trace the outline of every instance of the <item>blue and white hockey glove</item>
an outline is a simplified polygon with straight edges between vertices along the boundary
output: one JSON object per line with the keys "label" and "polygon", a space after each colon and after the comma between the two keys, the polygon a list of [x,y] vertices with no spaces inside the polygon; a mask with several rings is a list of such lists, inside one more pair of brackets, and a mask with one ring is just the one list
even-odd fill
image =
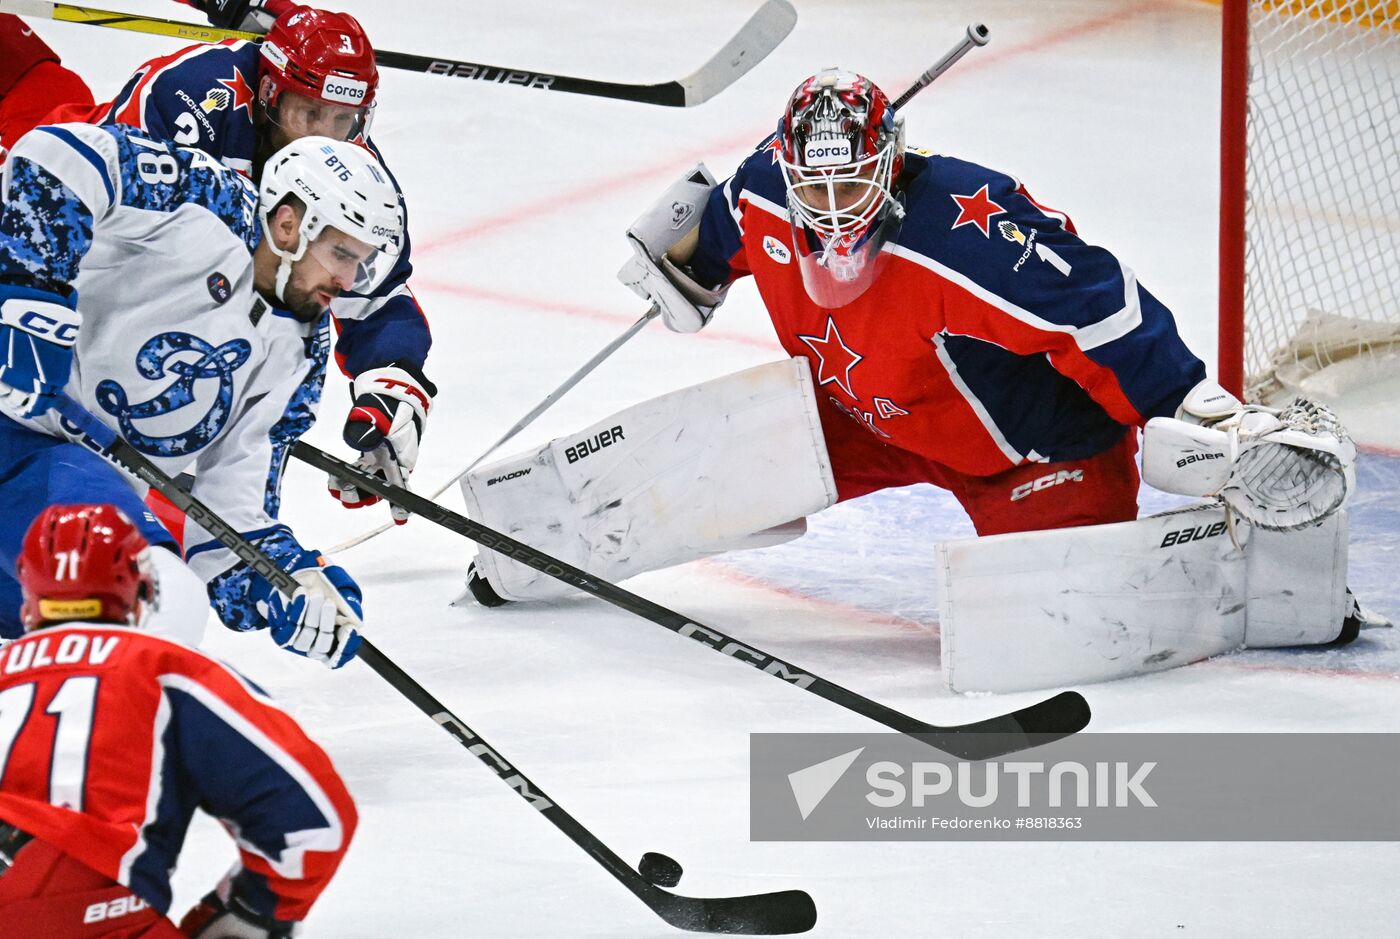
{"label": "blue and white hockey glove", "polygon": [[[355,466],[396,486],[406,487],[417,460],[422,433],[437,389],[419,369],[406,362],[363,371],[352,380],[352,406],[343,433],[345,443],[362,453]],[[328,480],[328,491],[347,508],[358,508],[380,502],[378,495],[358,489],[353,482],[332,476]],[[395,524],[404,524],[411,513],[393,504],[391,511]]]}
{"label": "blue and white hockey glove", "polygon": [[362,624],[362,593],[350,575],[338,566],[324,566],[324,558],[317,552],[303,548],[285,526],[278,526],[255,540],[259,548],[302,585],[290,602],[247,565],[241,563],[213,578],[207,587],[213,607],[227,627],[241,631],[270,628],[275,642],[282,647],[337,669],[354,657],[361,642],[358,631]]}
{"label": "blue and white hockey glove", "polygon": [[293,575],[301,585],[288,605],[279,593],[274,592],[267,601],[266,612],[272,637],[280,647],[312,659],[335,670],[353,659],[362,641],[358,629],[362,624],[362,597],[358,586],[344,569],[332,565],[323,568],[298,570]]}
{"label": "blue and white hockey glove", "polygon": [[52,406],[53,396],[65,387],[71,371],[74,347],[83,318],[76,308],[76,294],[70,300],[46,291],[0,283],[0,409],[13,416],[32,418],[44,413]]}

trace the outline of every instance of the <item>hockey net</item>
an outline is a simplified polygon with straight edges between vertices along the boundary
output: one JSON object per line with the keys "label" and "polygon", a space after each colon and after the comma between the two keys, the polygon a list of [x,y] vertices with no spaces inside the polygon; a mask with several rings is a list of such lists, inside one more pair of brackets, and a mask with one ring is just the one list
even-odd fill
{"label": "hockey net", "polygon": [[[1237,360],[1246,399],[1274,404],[1297,393],[1335,403],[1344,396],[1390,399],[1400,388],[1400,143],[1400,0],[1226,0],[1226,93],[1244,96],[1242,231],[1229,232],[1230,219],[1222,217],[1222,278],[1232,275],[1244,282],[1239,334],[1231,335],[1222,302],[1221,374],[1228,375],[1227,357]],[[1242,270],[1231,271],[1223,253],[1232,237],[1242,237]],[[1231,59],[1247,44],[1247,69],[1235,62],[1235,89],[1231,89]],[[1231,149],[1228,112],[1221,150]],[[1233,14],[1238,27],[1232,40],[1230,22]],[[1233,185],[1227,169],[1222,187]],[[1231,195],[1222,188],[1222,205]],[[1222,281],[1222,301],[1229,286]]]}

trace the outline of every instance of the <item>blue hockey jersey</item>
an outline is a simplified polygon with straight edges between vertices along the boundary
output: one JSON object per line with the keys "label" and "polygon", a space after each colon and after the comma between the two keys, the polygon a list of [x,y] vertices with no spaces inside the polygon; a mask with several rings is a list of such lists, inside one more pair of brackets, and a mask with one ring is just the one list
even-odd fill
{"label": "blue hockey jersey", "polygon": [[896,235],[884,246],[883,271],[865,294],[831,310],[815,304],[804,287],[775,139],[770,137],[712,192],[702,218],[699,245],[689,264],[701,283],[716,286],[752,274],[785,350],[810,360],[817,391],[883,441],[973,476],[990,476],[1027,463],[1080,459],[1100,453],[1123,437],[1124,429],[1173,412],[1194,385],[1205,378],[1205,367],[1182,343],[1171,314],[1110,251],[1083,242],[1066,216],[1038,205],[1015,178],[965,161],[907,150],[900,194],[906,214]]}

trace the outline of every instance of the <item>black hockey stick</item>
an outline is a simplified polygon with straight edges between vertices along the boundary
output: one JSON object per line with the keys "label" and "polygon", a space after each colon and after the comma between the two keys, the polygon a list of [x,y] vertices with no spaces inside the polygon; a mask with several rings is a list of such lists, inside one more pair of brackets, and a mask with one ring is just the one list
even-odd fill
{"label": "black hockey stick", "polygon": [[[787,0],[768,0],[712,58],[690,75],[677,80],[653,84],[631,84],[557,75],[543,72],[392,51],[374,50],[378,66],[443,76],[676,107],[691,107],[704,102],[737,80],[771,52],[790,33],[797,19],[796,12]],[[0,12],[165,36],[197,42],[217,42],[228,39],[261,40],[262,34],[41,0],[0,0]]]}
{"label": "black hockey stick", "polygon": [[[816,922],[816,909],[810,895],[800,889],[737,897],[695,898],[670,893],[661,886],[675,886],[681,874],[680,864],[665,856],[648,852],[635,870],[565,810],[376,647],[364,638],[357,656],[441,727],[671,926],[691,931],[730,934],[778,935],[809,931]],[[209,508],[183,490],[143,454],[66,395],[60,395],[57,407],[69,430],[87,436],[83,443],[98,450],[132,475],[159,492],[285,596],[290,597],[299,589],[299,582]]]}
{"label": "black hockey stick", "polygon": [[404,489],[393,485],[300,440],[292,447],[294,456],[341,479],[352,481],[356,486],[525,565],[771,675],[904,733],[947,753],[967,759],[987,759],[1057,740],[1081,730],[1091,718],[1088,703],[1078,692],[1068,691],[1010,713],[963,725],[941,726],[923,722],[805,671],[756,648],[568,564]]}

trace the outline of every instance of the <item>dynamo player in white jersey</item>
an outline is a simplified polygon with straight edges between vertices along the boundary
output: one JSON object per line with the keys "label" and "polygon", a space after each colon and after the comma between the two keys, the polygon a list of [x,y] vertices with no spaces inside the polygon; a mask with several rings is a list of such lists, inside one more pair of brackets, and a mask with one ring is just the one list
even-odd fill
{"label": "dynamo player in white jersey", "polygon": [[270,626],[277,643],[336,668],[352,657],[359,643],[360,590],[348,574],[303,546],[278,518],[281,474],[291,442],[314,422],[330,343],[327,307],[343,291],[372,289],[392,266],[403,241],[403,220],[394,188],[372,153],[350,143],[309,136],[269,159],[259,187],[200,151],[148,139],[130,127],[71,124],[39,127],[16,143],[5,166],[0,207],[0,638],[20,635],[19,590],[13,574],[21,535],[48,504],[110,501],[123,509],[152,544],[176,548],[122,473],[76,441],[82,436],[52,409],[56,395],[66,393],[172,476],[194,471],[192,493],[292,573],[304,588],[290,604],[191,520],[182,533],[186,563],[198,576],[224,624],[239,631]]}

